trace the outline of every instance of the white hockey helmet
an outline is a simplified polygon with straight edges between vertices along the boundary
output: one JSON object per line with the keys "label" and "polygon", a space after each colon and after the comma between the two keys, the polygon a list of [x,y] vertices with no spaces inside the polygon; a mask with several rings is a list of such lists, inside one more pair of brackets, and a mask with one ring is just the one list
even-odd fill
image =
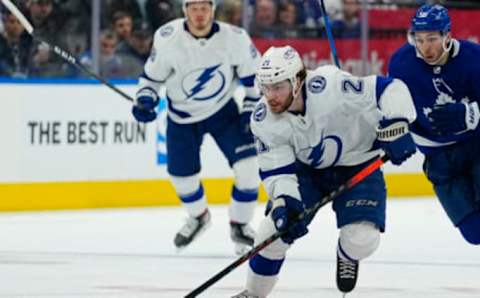
{"label": "white hockey helmet", "polygon": [[207,2],[211,3],[213,10],[214,11],[215,11],[216,5],[215,0],[183,0],[182,2],[182,6],[184,14],[185,16],[186,14],[186,8],[188,4],[194,3],[198,3]]}
{"label": "white hockey helmet", "polygon": [[259,84],[274,84],[288,79],[294,87],[296,84],[296,77],[299,72],[305,68],[298,52],[292,46],[284,46],[282,47],[270,47],[264,54],[260,62],[260,64],[256,74],[256,78]]}

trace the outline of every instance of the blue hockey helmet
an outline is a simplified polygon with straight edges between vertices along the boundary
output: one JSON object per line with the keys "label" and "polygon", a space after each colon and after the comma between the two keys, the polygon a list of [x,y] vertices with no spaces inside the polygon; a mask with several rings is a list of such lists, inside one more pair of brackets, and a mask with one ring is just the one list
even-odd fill
{"label": "blue hockey helmet", "polygon": [[451,30],[451,23],[450,18],[448,14],[448,10],[444,7],[440,5],[429,5],[427,4],[420,7],[416,12],[411,22],[411,32],[424,31],[436,31],[447,32]]}

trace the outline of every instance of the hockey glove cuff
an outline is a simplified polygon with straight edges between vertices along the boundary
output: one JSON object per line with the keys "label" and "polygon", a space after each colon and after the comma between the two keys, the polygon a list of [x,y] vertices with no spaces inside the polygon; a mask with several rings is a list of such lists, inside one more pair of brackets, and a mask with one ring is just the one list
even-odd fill
{"label": "hockey glove cuff", "polygon": [[155,109],[159,102],[159,98],[155,90],[149,87],[147,87],[140,89],[136,94],[135,103],[134,103],[138,108],[146,110],[151,110]]}
{"label": "hockey glove cuff", "polygon": [[399,165],[415,153],[416,149],[416,146],[409,131],[409,124],[406,118],[396,118],[394,119],[385,119],[380,121],[377,130],[377,140],[379,144],[394,165]]}
{"label": "hockey glove cuff", "polygon": [[307,223],[303,213],[305,212],[305,208],[303,202],[290,196],[285,195],[276,198],[273,202],[271,212],[271,216],[277,231],[281,232],[286,231],[286,233],[281,237],[284,242],[291,245],[294,241],[308,233]]}
{"label": "hockey glove cuff", "polygon": [[132,109],[132,113],[136,120],[140,122],[150,122],[156,119],[157,113],[156,115],[155,109],[159,102],[158,94],[151,88],[147,87],[139,90],[136,95],[134,107],[133,105]]}

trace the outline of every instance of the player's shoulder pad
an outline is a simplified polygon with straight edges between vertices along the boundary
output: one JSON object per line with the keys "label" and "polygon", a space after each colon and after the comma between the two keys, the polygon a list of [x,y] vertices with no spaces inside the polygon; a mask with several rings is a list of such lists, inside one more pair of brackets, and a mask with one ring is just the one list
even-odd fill
{"label": "player's shoulder pad", "polygon": [[247,34],[246,30],[240,27],[227,23],[220,21],[215,21],[219,24],[221,32],[222,30],[229,33],[233,33],[234,34],[234,38],[238,38],[238,37],[243,35],[247,35]]}
{"label": "player's shoulder pad", "polygon": [[408,42],[401,47],[391,56],[389,64],[389,68],[394,67],[400,67],[402,63],[408,62],[412,59],[416,59],[416,52],[415,47],[411,45]]}
{"label": "player's shoulder pad", "polygon": [[154,42],[156,45],[160,45],[160,44],[164,45],[166,44],[174,38],[183,28],[184,19],[180,18],[181,19],[176,19],[169,22],[163,25],[159,28],[157,30],[154,35]]}
{"label": "player's shoulder pad", "polygon": [[324,65],[316,68],[316,69],[307,71],[306,83],[306,87],[309,92],[315,94],[321,93],[331,85],[331,83],[335,81],[336,76],[344,72],[333,65]]}
{"label": "player's shoulder pad", "polygon": [[466,40],[458,40],[458,41],[454,39],[454,40],[451,41],[455,43],[454,44],[453,46],[456,51],[454,51],[454,57],[456,56],[455,53],[456,52],[461,59],[465,59],[466,63],[477,60],[480,55],[480,45],[470,41]]}
{"label": "player's shoulder pad", "polygon": [[251,116],[251,129],[254,135],[267,145],[278,145],[287,142],[292,130],[291,126],[284,114],[275,114],[271,112],[264,97],[257,103],[257,104]]}

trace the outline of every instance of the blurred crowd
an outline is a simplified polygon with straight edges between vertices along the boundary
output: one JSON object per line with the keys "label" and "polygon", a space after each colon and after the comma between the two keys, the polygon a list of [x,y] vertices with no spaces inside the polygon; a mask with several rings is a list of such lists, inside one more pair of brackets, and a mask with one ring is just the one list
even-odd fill
{"label": "blurred crowd", "polygon": [[[181,15],[181,4],[174,0],[101,0],[101,30],[99,40],[99,63],[100,75],[109,78],[122,78],[135,77],[141,73],[144,64],[149,55],[153,37],[153,29]],[[17,5],[34,27],[37,35],[52,45],[56,45],[66,50],[75,56],[82,63],[88,66],[92,66],[91,35],[91,26],[92,4],[90,0],[19,0],[13,2]],[[51,51],[46,44],[34,40],[28,35],[15,17],[5,8],[1,6],[0,47],[0,76],[17,77],[64,77],[68,78],[85,76],[71,65],[66,63]]]}
{"label": "blurred crowd", "polygon": [[[101,0],[101,7],[99,47],[99,75],[109,78],[131,78],[139,75],[149,54],[155,30],[171,20],[182,16],[181,0]],[[318,0],[221,0],[218,4],[216,12],[217,19],[248,29],[253,37],[267,38],[325,38],[324,21]],[[33,25],[36,34],[53,45],[57,45],[71,53],[84,65],[93,66],[91,45],[92,7],[92,0],[13,0]],[[13,15],[0,5],[0,76],[21,78],[30,77],[53,77],[76,78],[85,75],[50,51],[47,45],[32,39]],[[359,0],[325,0],[335,38],[358,38],[360,34],[360,19],[361,5]],[[397,3],[422,4],[428,2],[446,2],[441,0],[368,0],[369,5],[380,4]]]}

